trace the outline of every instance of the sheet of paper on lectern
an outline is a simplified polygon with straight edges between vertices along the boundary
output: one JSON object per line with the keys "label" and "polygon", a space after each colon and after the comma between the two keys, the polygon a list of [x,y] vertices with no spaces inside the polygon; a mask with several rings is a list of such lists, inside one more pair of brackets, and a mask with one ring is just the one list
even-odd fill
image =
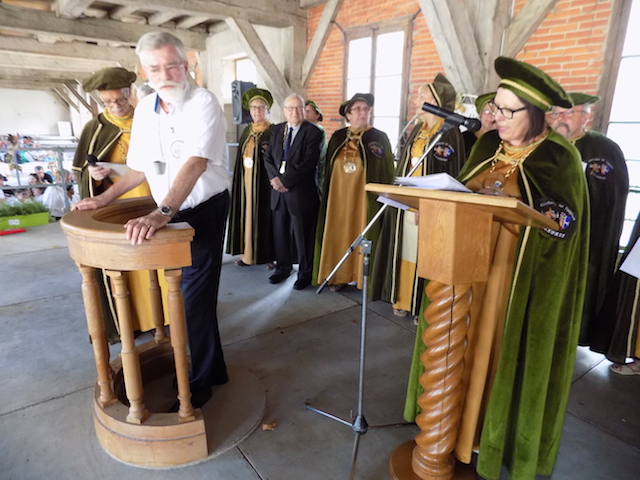
{"label": "sheet of paper on lectern", "polygon": [[408,205],[402,203],[383,196],[378,196],[377,199],[378,202],[383,204],[387,204],[391,207],[398,208],[398,209],[407,210],[410,208]]}
{"label": "sheet of paper on lectern", "polygon": [[433,190],[442,190],[468,193],[472,193],[472,191],[447,173],[439,173],[423,176],[396,177],[396,183],[400,185]]}
{"label": "sheet of paper on lectern", "polygon": [[96,165],[102,167],[111,169],[116,175],[121,177],[125,175],[129,168],[126,164],[121,164],[110,162],[96,162]]}
{"label": "sheet of paper on lectern", "polygon": [[620,267],[620,270],[636,278],[640,278],[640,241],[637,241],[629,253]]}

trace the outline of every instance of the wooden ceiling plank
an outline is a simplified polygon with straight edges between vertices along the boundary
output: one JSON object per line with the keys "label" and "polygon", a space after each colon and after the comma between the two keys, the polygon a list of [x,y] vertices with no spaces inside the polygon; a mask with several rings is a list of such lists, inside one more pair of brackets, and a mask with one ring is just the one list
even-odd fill
{"label": "wooden ceiling plank", "polygon": [[165,31],[174,34],[182,40],[188,50],[201,51],[206,50],[206,36],[186,30],[172,30],[158,27],[119,22],[114,20],[89,18],[75,19],[58,18],[53,12],[46,12],[13,6],[0,3],[0,29],[11,31],[26,32],[36,34],[46,34],[59,35],[87,41],[97,41],[101,40],[113,43],[120,43],[128,45],[135,45],[140,37],[146,33],[156,31]]}
{"label": "wooden ceiling plank", "polygon": [[169,12],[161,11],[155,13],[148,17],[147,21],[149,25],[158,26],[166,23],[173,19],[177,15],[173,12]]}
{"label": "wooden ceiling plank", "polygon": [[113,20],[121,20],[126,17],[132,14],[138,10],[138,6],[134,5],[133,6],[118,6],[109,11],[109,17]]}
{"label": "wooden ceiling plank", "polygon": [[111,66],[117,66],[117,62],[105,61],[100,61],[85,59],[75,59],[60,57],[46,56],[0,51],[0,66],[15,68],[25,68],[49,71],[53,70],[64,71],[73,71],[94,72],[103,68]]}
{"label": "wooden ceiling plank", "polygon": [[176,27],[182,29],[188,29],[200,24],[210,19],[210,16],[187,16],[187,17],[177,22]]}
{"label": "wooden ceiling plank", "polygon": [[52,10],[56,12],[61,16],[67,18],[79,18],[88,7],[92,4],[94,0],[55,0],[52,5]]}

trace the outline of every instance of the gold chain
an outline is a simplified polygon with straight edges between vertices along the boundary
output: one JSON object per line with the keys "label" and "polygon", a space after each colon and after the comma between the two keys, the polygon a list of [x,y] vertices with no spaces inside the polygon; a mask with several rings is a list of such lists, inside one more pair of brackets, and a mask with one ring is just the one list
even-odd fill
{"label": "gold chain", "polygon": [[505,163],[509,163],[512,165],[504,175],[505,179],[509,178],[526,159],[547,137],[550,131],[547,128],[541,135],[532,142],[523,146],[513,146],[508,144],[503,141],[501,142],[493,156],[489,174],[493,173],[496,169],[499,160]]}

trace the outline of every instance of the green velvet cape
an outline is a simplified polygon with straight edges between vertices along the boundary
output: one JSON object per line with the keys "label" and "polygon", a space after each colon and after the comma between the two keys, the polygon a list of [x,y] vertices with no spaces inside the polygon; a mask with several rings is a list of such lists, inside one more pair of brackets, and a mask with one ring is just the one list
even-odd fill
{"label": "green velvet cape", "polygon": [[[523,163],[519,180],[523,202],[555,218],[562,228],[560,233],[526,227],[521,228],[505,320],[499,363],[490,396],[481,437],[477,468],[478,473],[488,479],[498,479],[502,463],[509,469],[511,480],[533,480],[536,475],[551,475],[557,458],[573,371],[583,307],[588,260],[589,226],[589,202],[587,189],[578,152],[565,138],[553,131]],[[496,150],[500,141],[497,132],[487,132],[474,146],[469,160],[458,177],[463,183],[491,165],[487,160]]]}
{"label": "green velvet cape", "polygon": [[[489,480],[498,480],[502,463],[509,469],[511,480],[533,480],[536,474],[551,475],[557,457],[573,370],[583,305],[588,260],[589,218],[588,192],[578,152],[563,136],[551,131],[548,137],[526,160],[520,169],[519,186],[525,203],[551,216],[556,216],[565,228],[558,233],[523,226],[520,231],[505,320],[499,363],[489,399],[488,409],[484,419],[477,468],[478,473]],[[490,166],[490,161],[500,142],[497,132],[492,130],[478,139],[458,178],[464,183]],[[414,401],[421,392],[418,380],[422,368],[418,356],[426,349],[420,338],[416,339],[407,403],[414,402],[405,409],[405,418],[418,412]],[[418,334],[426,328],[422,314]],[[424,296],[421,310],[429,301]]]}
{"label": "green velvet cape", "polygon": [[[360,156],[365,172],[365,183],[380,183],[389,184],[393,182],[393,170],[394,160],[393,151],[388,138],[385,133],[375,128],[371,128],[364,132],[359,143]],[[348,127],[335,131],[328,144],[326,157],[322,171],[317,172],[323,186],[321,193],[314,254],[313,283],[318,285],[318,274],[322,249],[322,244],[330,183],[335,158],[348,142]],[[373,241],[369,264],[374,265],[380,227],[380,220],[367,233],[366,238]],[[377,194],[367,193],[367,224],[381,207],[381,203],[377,202]],[[348,245],[344,247],[346,253]]]}
{"label": "green velvet cape", "polygon": [[619,240],[623,227],[627,196],[629,187],[629,180],[626,162],[622,152],[616,143],[599,133],[588,132],[574,143],[581,155],[583,163],[586,167],[586,177],[589,190],[591,210],[591,229],[588,273],[582,324],[579,343],[590,346],[595,352],[606,353],[615,327],[615,322],[609,321],[604,317],[597,318],[598,313],[602,307],[606,293],[613,277],[619,249]]}
{"label": "green velvet cape", "polygon": [[[253,152],[254,168],[252,169],[253,177],[251,182],[252,186],[253,215],[252,230],[253,259],[255,264],[262,264],[274,261],[272,225],[270,203],[271,187],[263,160],[263,152],[268,146],[272,130],[271,124],[262,132],[257,134]],[[245,201],[245,189],[244,180],[245,171],[243,163],[245,147],[250,138],[251,126],[247,126],[241,134],[234,169],[231,198],[228,235],[226,249],[227,253],[233,255],[241,254],[244,250],[244,231],[246,206]]]}
{"label": "green velvet cape", "polygon": [[[402,240],[403,210],[389,207],[384,213],[379,241],[380,247],[372,276],[372,283],[371,296],[372,300],[383,300],[394,304],[397,296],[397,286],[401,256]],[[422,166],[422,175],[446,172],[453,177],[457,176],[466,159],[463,137],[459,129],[454,127],[445,132],[442,137],[425,159]],[[412,130],[402,151],[395,172],[395,176],[406,176],[411,169],[411,149],[415,140],[423,125],[422,123],[417,123]],[[411,314],[416,315],[420,304],[421,292],[424,287],[424,281],[416,275],[414,281]]]}
{"label": "green velvet cape", "polygon": [[102,113],[87,122],[84,127],[75,152],[72,169],[76,172],[80,196],[82,198],[86,198],[92,196],[96,196],[104,192],[112,183],[108,178],[103,180],[98,186],[91,177],[88,170],[87,154],[91,154],[97,157],[98,161],[107,161],[110,153],[123,131],[118,127],[106,120]]}

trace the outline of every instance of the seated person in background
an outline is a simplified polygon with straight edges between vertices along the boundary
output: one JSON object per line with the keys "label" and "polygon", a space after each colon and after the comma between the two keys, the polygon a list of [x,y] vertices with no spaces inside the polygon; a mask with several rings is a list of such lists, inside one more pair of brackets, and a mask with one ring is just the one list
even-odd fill
{"label": "seated person in background", "polygon": [[51,174],[45,172],[42,166],[36,166],[34,170],[34,174],[35,174],[38,181],[35,183],[47,183],[51,184],[54,183],[54,179]]}
{"label": "seated person in background", "polygon": [[5,181],[8,179],[2,175],[0,175],[0,198],[0,202],[4,202],[7,196],[7,195],[4,190],[1,189],[5,184]]}
{"label": "seated person in background", "polygon": [[23,188],[15,190],[14,196],[8,197],[6,199],[7,204],[14,206],[25,202],[23,201],[28,201],[33,199],[32,191],[28,188]]}

